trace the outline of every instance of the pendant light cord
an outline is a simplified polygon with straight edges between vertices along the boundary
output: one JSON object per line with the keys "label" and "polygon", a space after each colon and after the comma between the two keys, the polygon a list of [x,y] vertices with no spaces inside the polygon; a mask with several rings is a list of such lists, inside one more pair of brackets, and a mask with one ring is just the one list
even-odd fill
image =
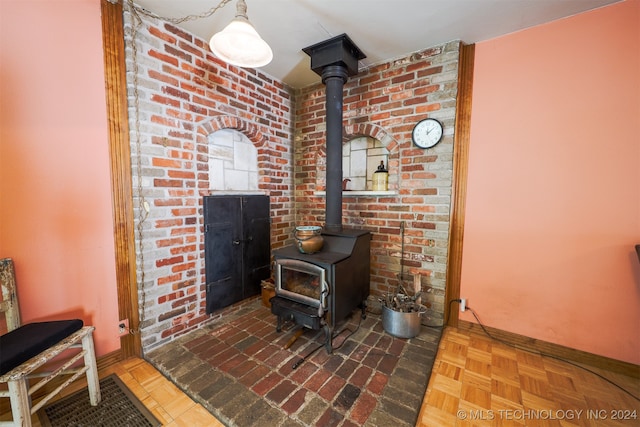
{"label": "pendant light cord", "polygon": [[206,18],[211,16],[214,14],[220,9],[227,5],[232,0],[222,0],[215,6],[214,6],[207,11],[199,14],[188,15],[183,17],[176,18],[172,17],[166,17],[160,16],[134,4],[133,0],[129,0],[129,3],[132,9],[135,9],[137,13],[150,17],[163,20],[174,24],[178,24],[189,21]]}
{"label": "pendant light cord", "polygon": [[149,210],[148,204],[145,200],[142,183],[142,157],[140,129],[139,86],[138,76],[139,70],[136,37],[142,20],[138,14],[138,10],[133,3],[133,0],[128,0],[129,7],[132,18],[132,26],[131,39],[133,74],[132,79],[133,93],[134,127],[134,137],[136,161],[136,173],[138,205],[138,220],[136,225],[137,241],[138,250],[136,255],[139,273],[138,278],[138,291],[140,304],[138,308],[139,316],[138,328],[129,331],[133,333],[141,331],[143,323],[145,319],[145,311],[146,293],[144,288],[145,280],[144,251],[144,244],[143,235],[144,224],[148,216]]}

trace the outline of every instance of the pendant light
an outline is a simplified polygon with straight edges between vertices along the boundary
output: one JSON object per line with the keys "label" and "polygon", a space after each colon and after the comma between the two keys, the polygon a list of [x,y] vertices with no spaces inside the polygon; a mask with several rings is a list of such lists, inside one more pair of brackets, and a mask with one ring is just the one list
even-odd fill
{"label": "pendant light", "polygon": [[268,44],[263,40],[249,21],[247,14],[247,7],[244,0],[238,0],[236,16],[223,30],[215,34],[210,41],[210,47],[215,56],[227,63],[241,67],[250,68],[256,68],[266,65],[271,61],[273,56],[272,51]]}

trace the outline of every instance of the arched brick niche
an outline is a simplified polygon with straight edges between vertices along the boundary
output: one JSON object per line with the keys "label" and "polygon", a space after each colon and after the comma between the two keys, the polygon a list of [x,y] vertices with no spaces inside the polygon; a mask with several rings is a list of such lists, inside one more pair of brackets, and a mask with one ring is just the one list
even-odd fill
{"label": "arched brick niche", "polygon": [[[398,144],[395,140],[392,135],[380,126],[375,124],[368,123],[366,124],[360,124],[348,125],[343,127],[343,147],[356,141],[361,145],[367,144],[368,148],[362,147],[362,151],[366,151],[366,171],[364,177],[356,180],[354,187],[349,189],[360,191],[367,191],[371,190],[371,183],[372,175],[382,160],[389,173],[389,190],[397,190],[399,187],[399,161]],[[360,138],[366,138],[370,141],[359,141]],[[345,172],[345,177],[349,177],[349,173]],[[349,149],[353,155],[353,148]],[[348,156],[349,152],[342,155]],[[346,171],[349,168],[342,168]]]}
{"label": "arched brick niche", "polygon": [[[268,139],[255,124],[234,116],[221,115],[201,124],[198,130],[198,185],[201,190],[220,191],[258,191],[269,192],[267,178],[271,175],[270,154],[268,148]],[[242,137],[225,136],[221,138],[216,138],[216,133],[234,131]],[[255,154],[251,152],[250,148],[243,148],[249,141],[255,149]],[[216,142],[224,140],[216,149],[212,147]],[[235,165],[226,167],[221,163],[235,163]],[[243,176],[246,172],[248,178],[246,184]],[[255,172],[255,185],[253,182]]]}
{"label": "arched brick niche", "polygon": [[[385,150],[384,159],[389,172],[389,190],[397,190],[399,178],[399,161],[398,144],[391,134],[378,125],[372,124],[357,124],[343,127],[343,149],[354,140],[361,138],[369,138],[375,141],[376,145]],[[299,154],[312,160],[315,165],[315,187],[312,189],[315,194],[326,190],[326,153],[325,144],[309,147],[304,153],[300,152]],[[368,170],[366,176],[367,184],[361,183],[354,184],[357,186],[347,189],[359,191],[366,191],[370,190],[370,183],[372,170]],[[349,178],[348,168],[343,166],[344,177]],[[373,155],[376,167],[379,163],[379,156]],[[343,150],[343,156],[349,156],[345,154]]]}

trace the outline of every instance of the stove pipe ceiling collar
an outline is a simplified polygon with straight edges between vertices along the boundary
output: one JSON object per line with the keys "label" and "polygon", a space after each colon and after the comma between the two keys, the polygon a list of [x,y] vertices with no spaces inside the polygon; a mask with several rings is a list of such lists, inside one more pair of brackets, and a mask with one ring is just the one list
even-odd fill
{"label": "stove pipe ceiling collar", "polygon": [[358,61],[366,57],[363,53],[345,33],[303,49],[305,53],[311,57],[311,69],[322,77],[322,81],[326,86],[326,188],[326,203],[325,230],[336,232],[342,230],[342,187],[343,173],[342,169],[343,87],[348,77],[358,73]]}

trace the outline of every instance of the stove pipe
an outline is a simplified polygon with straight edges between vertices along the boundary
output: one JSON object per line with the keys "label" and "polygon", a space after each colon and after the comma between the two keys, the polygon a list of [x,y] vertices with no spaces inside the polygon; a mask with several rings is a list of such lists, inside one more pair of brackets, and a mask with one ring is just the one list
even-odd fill
{"label": "stove pipe", "polygon": [[349,76],[357,74],[358,70],[358,61],[366,57],[346,34],[343,34],[313,45],[302,50],[311,57],[311,69],[322,77],[322,81],[326,87],[326,197],[325,230],[330,231],[342,231],[342,187],[343,173],[342,169],[343,87]]}

